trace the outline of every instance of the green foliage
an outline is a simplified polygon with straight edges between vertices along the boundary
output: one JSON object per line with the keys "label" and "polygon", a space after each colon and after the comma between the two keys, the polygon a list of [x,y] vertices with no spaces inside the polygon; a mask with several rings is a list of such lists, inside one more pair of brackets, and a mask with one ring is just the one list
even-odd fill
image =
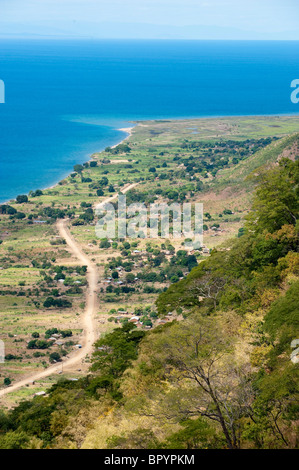
{"label": "green foliage", "polygon": [[17,213],[17,210],[11,206],[4,204],[5,205],[0,205],[0,214],[4,214],[13,215]]}
{"label": "green foliage", "polygon": [[100,244],[100,248],[105,249],[109,248],[111,247],[111,243],[107,240],[109,239],[105,239],[101,240]]}
{"label": "green foliage", "polygon": [[59,362],[61,359],[60,354],[56,352],[52,352],[54,353],[51,353],[49,357],[49,361],[52,363]]}
{"label": "green foliage", "polygon": [[277,167],[269,171],[262,171],[259,177],[260,184],[257,190],[252,209],[252,213],[249,219],[249,228],[257,233],[261,233],[265,230],[272,233],[278,230],[284,225],[295,225],[299,215],[299,195],[298,191],[299,177],[299,161],[293,162],[287,159],[282,159]]}
{"label": "green foliage", "polygon": [[299,281],[297,281],[289,288],[285,295],[274,302],[269,312],[265,315],[264,327],[265,331],[269,332],[274,339],[276,337],[278,332],[285,328],[290,328],[294,337],[299,335]]}
{"label": "green foliage", "polygon": [[21,449],[25,449],[27,444],[29,440],[28,434],[27,433],[23,431],[17,432],[9,431],[11,432],[6,433],[4,437],[0,438],[0,449],[14,450]]}
{"label": "green foliage", "polygon": [[18,197],[17,195],[16,202],[19,204],[23,203],[27,203],[28,201],[28,196],[24,195],[19,195]]}
{"label": "green foliage", "polygon": [[168,449],[212,449],[216,447],[221,443],[221,439],[216,439],[215,431],[209,424],[209,423],[200,417],[194,420],[186,420],[181,423],[182,428],[179,432],[174,433],[167,438],[165,442],[162,442],[159,446],[159,448]]}
{"label": "green foliage", "polygon": [[[166,292],[162,293],[156,302],[159,313],[164,314],[179,307],[189,308],[193,306],[211,307],[215,309],[218,304],[237,307],[245,300],[252,298],[258,288],[263,286],[273,287],[278,286],[281,279],[280,273],[275,268],[279,261],[291,251],[296,251],[298,246],[298,238],[296,224],[298,213],[298,175],[299,161],[295,162],[281,160],[280,166],[266,173],[266,181],[259,186],[256,192],[253,204],[253,210],[248,218],[247,228],[237,240],[231,242],[230,251],[220,251],[214,250],[209,258],[193,269],[187,277],[169,288]],[[175,264],[181,263],[176,258]],[[261,272],[260,277],[255,272]]]}
{"label": "green foliage", "polygon": [[47,330],[46,330],[45,334],[45,338],[47,339],[51,337],[54,334],[58,334],[58,332],[59,332],[57,328],[52,328]]}
{"label": "green foliage", "polygon": [[[93,356],[93,364],[90,370],[97,371],[99,376],[96,380],[97,385],[102,379],[105,386],[105,388],[110,387],[110,393],[114,399],[120,399],[122,395],[118,390],[119,385],[118,380],[134,359],[136,359],[138,354],[138,345],[146,333],[136,329],[136,326],[130,323],[124,323],[121,328],[116,328],[113,332],[108,334],[102,339],[95,343],[96,350]],[[94,391],[94,384],[92,381],[91,386]]]}
{"label": "green foliage", "polygon": [[[90,375],[77,381],[63,380],[54,385],[44,397],[36,397],[22,403],[14,409],[0,414],[0,448],[18,449],[39,446],[46,448],[65,446],[80,447],[86,433],[100,417],[104,425],[119,418],[119,433],[108,436],[107,447],[113,449],[140,448],[151,449],[195,449],[251,447],[264,448],[295,447],[294,428],[297,410],[296,406],[297,366],[290,361],[290,341],[298,336],[298,307],[295,257],[298,248],[298,164],[283,159],[278,167],[264,172],[258,166],[268,160],[274,162],[284,148],[299,140],[289,136],[267,146],[272,139],[225,140],[221,138],[207,142],[180,140],[173,154],[170,144],[167,149],[152,146],[155,160],[146,159],[145,184],[157,186],[157,190],[128,191],[128,202],[153,201],[158,197],[178,201],[206,189],[216,174],[215,183],[242,179],[252,170],[260,181],[246,226],[239,230],[238,237],[228,243],[220,250],[215,249],[207,259],[198,265],[196,257],[180,249],[175,255],[175,249],[166,241],[160,251],[153,245],[147,245],[147,266],[137,276],[141,281],[153,284],[144,287],[144,292],[151,293],[157,292],[153,283],[171,281],[176,282],[158,297],[157,305],[160,316],[175,311],[182,316],[179,321],[169,322],[146,333],[137,329],[129,322],[102,337],[97,341]],[[41,289],[45,307],[68,307],[53,280],[65,279],[65,284],[71,284],[71,271],[85,276],[86,268],[55,267],[49,260],[31,260],[34,267],[51,270],[45,278],[53,289]],[[84,177],[73,174],[72,186],[90,182],[89,189],[103,197],[105,185],[109,191],[129,182],[125,168],[132,169],[135,165],[125,165],[121,184],[111,169],[98,168],[93,172],[92,181],[81,174],[89,166],[85,164],[74,168]],[[120,257],[109,260],[107,267],[114,274],[120,266],[126,272],[125,279],[135,287],[109,287],[113,293],[109,298],[111,302],[119,301],[120,294],[136,290],[141,296],[142,290],[135,280],[133,250],[127,263]],[[237,347],[239,361],[243,338],[266,351],[258,366],[249,370],[237,361],[234,352]],[[69,216],[69,209],[42,206],[41,198],[37,216],[46,218],[49,223],[60,217]],[[135,311],[145,326],[151,326],[157,315],[150,307],[142,306]],[[83,202],[81,206],[81,216],[73,224],[91,223],[94,216],[91,203]],[[52,343],[38,338],[35,331],[29,349],[45,348]],[[72,336],[72,331],[53,328],[46,331],[45,340],[58,333],[65,337]],[[112,154],[134,152],[135,148],[126,144],[106,151]],[[50,362],[60,360],[60,353],[36,352],[32,356],[49,358]],[[0,214],[12,216],[14,224],[17,212],[12,206],[1,205]],[[122,421],[133,420],[139,414],[138,428],[122,428]],[[136,246],[124,243],[118,245],[123,255]],[[101,240],[101,249],[110,248],[110,242]],[[162,250],[167,250],[173,255],[169,263]],[[232,211],[226,208],[222,213],[231,220]],[[187,179],[186,184],[175,186],[175,180]],[[216,227],[212,215],[206,212],[205,217]],[[138,147],[141,168],[144,149]],[[97,175],[110,172],[110,180]],[[183,168],[173,170],[175,161]],[[81,291],[63,289],[67,294]],[[205,186],[201,181],[203,177],[207,178]],[[188,270],[190,274],[179,282]],[[8,360],[18,360],[13,354]],[[111,163],[105,158],[102,165]],[[264,321],[257,323],[264,313]],[[30,193],[32,197],[43,195]]]}
{"label": "green foliage", "polygon": [[84,167],[82,165],[78,164],[74,166],[74,171],[77,173],[81,173],[83,171]]}
{"label": "green foliage", "polygon": [[93,355],[93,363],[92,370],[99,371],[103,374],[116,378],[120,376],[128,366],[132,360],[136,359],[138,344],[145,334],[144,332],[137,330],[133,324],[126,324],[121,327],[116,329],[111,333],[107,334],[104,338],[95,343],[96,351]]}
{"label": "green foliage", "polygon": [[31,196],[34,197],[38,197],[43,195],[43,194],[42,190],[37,189],[37,190],[31,193]]}
{"label": "green foliage", "polygon": [[72,307],[72,303],[68,300],[59,298],[60,299],[55,299],[52,297],[48,297],[43,304],[44,307],[47,308],[55,307],[60,308],[70,308]]}
{"label": "green foliage", "polygon": [[29,342],[27,346],[28,349],[46,349],[50,347],[52,343],[44,340],[39,340],[35,339],[30,341]]}

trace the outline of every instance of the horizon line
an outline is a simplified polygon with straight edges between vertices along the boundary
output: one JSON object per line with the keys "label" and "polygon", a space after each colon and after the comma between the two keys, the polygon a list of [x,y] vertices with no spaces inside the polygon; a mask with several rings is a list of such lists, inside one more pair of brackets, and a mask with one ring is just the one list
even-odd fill
{"label": "horizon line", "polygon": [[40,40],[78,40],[119,41],[119,40],[126,41],[203,41],[207,42],[211,41],[236,42],[274,42],[272,41],[281,42],[299,42],[299,37],[296,39],[287,39],[281,38],[277,39],[273,38],[263,38],[265,39],[257,38],[246,38],[248,39],[240,38],[157,38],[148,38],[146,37],[142,38],[134,37],[130,38],[126,37],[114,37],[116,38],[107,37],[69,36],[44,36],[32,35],[34,36],[26,35],[0,35],[0,39],[17,40],[21,39]]}

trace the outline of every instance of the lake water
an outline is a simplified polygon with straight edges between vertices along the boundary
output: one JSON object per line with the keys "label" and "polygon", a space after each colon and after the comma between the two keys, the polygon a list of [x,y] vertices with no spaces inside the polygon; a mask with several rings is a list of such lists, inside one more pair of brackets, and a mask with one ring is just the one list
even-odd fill
{"label": "lake water", "polygon": [[0,79],[4,80],[6,88],[6,103],[0,105],[0,201],[5,201],[17,195],[52,185],[71,172],[74,164],[86,161],[91,153],[117,143],[125,136],[118,128],[127,127],[130,120],[235,115],[291,114],[299,112],[299,106],[292,103],[290,99],[292,80],[298,77],[299,42],[216,41],[52,41],[0,40]]}

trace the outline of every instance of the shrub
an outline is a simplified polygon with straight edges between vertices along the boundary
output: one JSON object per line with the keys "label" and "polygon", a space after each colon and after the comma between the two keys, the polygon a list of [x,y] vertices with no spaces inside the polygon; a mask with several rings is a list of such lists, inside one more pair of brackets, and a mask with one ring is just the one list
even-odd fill
{"label": "shrub", "polygon": [[52,363],[59,362],[61,359],[60,354],[56,352],[52,352],[54,353],[51,353],[49,357],[49,361]]}
{"label": "shrub", "polygon": [[16,199],[17,203],[26,203],[28,202],[28,198],[27,195],[18,195]]}

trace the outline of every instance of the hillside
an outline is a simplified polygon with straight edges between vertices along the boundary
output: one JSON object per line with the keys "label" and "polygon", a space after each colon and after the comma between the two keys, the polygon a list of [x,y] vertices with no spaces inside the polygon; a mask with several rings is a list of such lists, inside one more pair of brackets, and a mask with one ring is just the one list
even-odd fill
{"label": "hillside", "polygon": [[[0,448],[194,448],[295,448],[296,384],[297,364],[290,359],[292,341],[298,338],[297,286],[298,282],[298,147],[298,118],[232,118],[180,121],[139,122],[130,138],[115,148],[93,155],[90,162],[74,167],[74,173],[53,188],[25,195],[0,207],[1,219],[0,269],[1,337],[5,342],[6,363],[1,365],[1,377],[5,380],[4,391],[22,378],[47,369],[51,363],[61,365],[61,372],[2,396],[3,410],[0,414]],[[178,202],[204,202],[204,249],[192,250],[185,238],[96,239],[96,204],[110,199],[115,205],[118,192],[126,193],[127,203]],[[86,270],[87,258],[97,272],[98,282],[92,290],[96,293],[95,338],[94,354],[72,369],[63,370],[63,364],[77,352],[76,347],[83,339],[82,320],[88,304],[90,267]],[[62,218],[83,255],[81,262],[57,227]]]}

